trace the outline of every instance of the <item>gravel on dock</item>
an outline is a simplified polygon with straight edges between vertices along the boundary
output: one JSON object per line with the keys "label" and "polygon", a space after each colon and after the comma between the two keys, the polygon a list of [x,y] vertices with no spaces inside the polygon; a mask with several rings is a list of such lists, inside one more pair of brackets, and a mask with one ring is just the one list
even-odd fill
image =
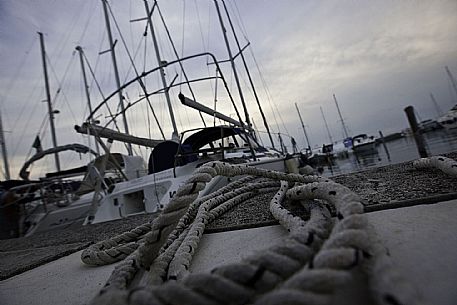
{"label": "gravel on dock", "polygon": [[[360,195],[367,211],[399,206],[438,202],[457,198],[457,178],[449,176],[436,169],[419,170],[414,168],[411,161],[404,163],[375,168],[359,172],[331,177],[333,181],[340,183]],[[82,249],[93,243],[97,242],[134,228],[139,225],[154,219],[156,215],[150,214],[133,216],[125,219],[86,226],[72,226],[62,230],[38,233],[29,237],[5,240],[0,240],[0,281]],[[216,232],[275,224],[276,222],[269,211],[269,202],[274,193],[259,195],[235,207],[211,223],[207,225],[206,233]],[[299,205],[286,201],[285,203],[294,214],[307,218],[307,211]],[[445,155],[450,158],[457,159],[457,152]]]}

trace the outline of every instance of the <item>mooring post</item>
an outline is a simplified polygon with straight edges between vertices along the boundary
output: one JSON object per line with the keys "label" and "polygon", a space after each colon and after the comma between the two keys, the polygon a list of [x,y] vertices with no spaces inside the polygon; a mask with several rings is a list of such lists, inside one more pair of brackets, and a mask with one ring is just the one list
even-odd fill
{"label": "mooring post", "polygon": [[384,135],[383,135],[382,131],[379,131],[380,139],[386,153],[388,160],[391,161],[390,153],[389,152],[385,143]]}
{"label": "mooring post", "polygon": [[413,106],[409,106],[404,109],[406,113],[411,130],[414,136],[414,137],[419,154],[421,158],[425,158],[429,156],[428,155],[425,145],[425,142],[419,129],[415,114],[414,115],[414,110]]}

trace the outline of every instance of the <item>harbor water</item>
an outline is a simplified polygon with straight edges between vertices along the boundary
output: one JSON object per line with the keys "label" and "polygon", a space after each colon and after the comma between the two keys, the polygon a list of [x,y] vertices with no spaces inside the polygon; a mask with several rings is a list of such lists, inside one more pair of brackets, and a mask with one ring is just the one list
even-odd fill
{"label": "harbor water", "polygon": [[[359,154],[350,153],[348,158],[344,159],[335,159],[332,165],[323,167],[323,175],[330,176],[355,172],[367,169],[391,164],[395,164],[418,159],[420,156],[413,136],[408,136],[391,141],[385,143],[385,147],[381,144],[377,145],[376,150],[369,153]],[[424,139],[426,144],[426,148],[429,156],[444,154],[457,150],[457,133],[451,133],[444,130],[437,130],[423,134]]]}

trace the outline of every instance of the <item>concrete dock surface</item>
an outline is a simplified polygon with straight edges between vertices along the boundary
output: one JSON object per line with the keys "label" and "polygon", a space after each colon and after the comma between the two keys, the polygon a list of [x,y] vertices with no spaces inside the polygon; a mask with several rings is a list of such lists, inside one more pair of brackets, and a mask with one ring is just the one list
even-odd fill
{"label": "concrete dock surface", "polygon": [[[367,214],[369,222],[373,225],[384,245],[389,251],[394,262],[404,278],[419,289],[425,304],[444,305],[454,305],[457,301],[457,292],[455,285],[457,276],[457,199],[428,205],[423,205],[372,212]],[[115,266],[91,267],[83,265],[79,258],[80,252],[77,252],[0,282],[0,303],[12,305],[43,304],[87,304],[101,288]],[[237,261],[251,253],[268,247],[280,241],[287,233],[281,226],[270,226],[208,234],[204,235],[190,268],[191,272],[207,272],[217,266]],[[369,304],[365,298],[366,283],[360,282],[352,283],[353,288],[345,298],[338,298],[334,304]]]}
{"label": "concrete dock surface", "polygon": [[[422,292],[426,304],[457,304],[457,291],[453,288],[457,279],[457,199],[457,178],[447,175],[436,169],[417,170],[410,161],[354,173],[336,176],[331,179],[346,186],[360,196],[369,220],[373,225],[402,273]],[[62,230],[39,233],[28,237],[0,241],[0,304],[87,304],[104,284],[115,265],[94,268],[83,265],[79,257],[82,249],[93,243],[112,237],[153,219],[158,215],[137,215],[125,219],[88,226],[74,225]],[[206,272],[218,265],[237,261],[251,252],[271,246],[284,237],[287,232],[279,226],[269,211],[268,204],[273,194],[262,194],[235,207],[208,225],[199,248],[190,268],[194,272]],[[287,200],[283,203],[294,214],[307,219],[306,209],[289,204]],[[358,298],[347,304],[368,304],[361,293]],[[457,160],[457,152],[446,156]],[[359,292],[367,287],[355,285]]]}

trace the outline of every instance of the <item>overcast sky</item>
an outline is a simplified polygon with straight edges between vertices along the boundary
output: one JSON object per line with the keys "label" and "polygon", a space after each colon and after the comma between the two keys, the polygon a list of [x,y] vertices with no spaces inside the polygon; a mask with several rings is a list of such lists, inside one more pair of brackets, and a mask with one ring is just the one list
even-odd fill
{"label": "overcast sky", "polygon": [[[386,134],[406,128],[407,122],[403,109],[410,104],[415,107],[420,119],[437,118],[437,111],[429,95],[433,93],[442,111],[449,110],[457,101],[445,71],[446,65],[457,77],[457,1],[349,1],[255,0],[227,1],[227,5],[242,46],[250,42],[250,48],[244,52],[271,129],[294,136],[300,147],[304,147],[304,137],[294,104],[297,103],[308,130],[312,146],[329,142],[319,107],[323,108],[334,139],[342,139],[343,133],[332,96],[336,95],[346,123],[352,135],[363,133],[377,134],[380,129]],[[51,147],[48,123],[43,121],[46,111],[43,72],[37,32],[44,32],[53,103],[60,112],[56,117],[58,144],[87,143],[87,139],[73,132],[73,125],[82,123],[88,115],[78,54],[74,52],[76,46],[81,44],[105,97],[115,89],[110,54],[98,54],[108,47],[101,0],[1,0],[0,5],[0,104],[12,173],[15,177],[21,165],[30,154],[33,140],[39,131],[45,148]],[[206,51],[214,53],[219,60],[227,59],[227,55],[213,2],[209,0],[158,0],[159,5],[180,56]],[[145,22],[129,22],[145,15],[143,0],[111,0],[110,6],[122,34],[117,31],[115,23],[111,20],[122,84],[136,76],[126,52],[127,47],[139,72],[150,70],[157,64],[150,36],[143,37]],[[142,102],[128,114],[132,130],[140,136],[161,137],[147,104]],[[186,88],[180,87],[171,92],[179,132],[188,128],[202,126],[199,116],[179,104],[176,97],[180,89],[187,95]],[[154,96],[150,101],[167,138],[171,136],[171,125],[163,96]],[[153,15],[163,60],[171,61],[175,58],[156,10]],[[186,73],[194,77],[214,75],[214,66],[206,64],[206,59],[185,64]],[[213,81],[209,87],[194,86],[200,102],[213,108],[215,85]],[[244,88],[250,114],[259,130],[265,130],[250,88]],[[235,112],[222,88],[218,82],[218,110],[234,117]],[[225,63],[224,75],[240,111],[243,115],[232,73]],[[92,104],[97,106],[103,98],[89,74]],[[168,83],[177,75],[175,83],[184,78],[177,67],[166,69]],[[130,102],[136,101],[142,92],[136,84],[126,95]],[[160,85],[157,73],[147,83],[149,91]],[[248,82],[240,60],[237,64],[243,86]],[[63,164],[73,164],[76,158],[68,156]],[[52,158],[39,166],[52,168]],[[108,114],[104,109],[97,117],[103,121]],[[230,36],[233,53],[237,53],[234,39]],[[112,108],[115,113],[117,100],[112,99]]]}

